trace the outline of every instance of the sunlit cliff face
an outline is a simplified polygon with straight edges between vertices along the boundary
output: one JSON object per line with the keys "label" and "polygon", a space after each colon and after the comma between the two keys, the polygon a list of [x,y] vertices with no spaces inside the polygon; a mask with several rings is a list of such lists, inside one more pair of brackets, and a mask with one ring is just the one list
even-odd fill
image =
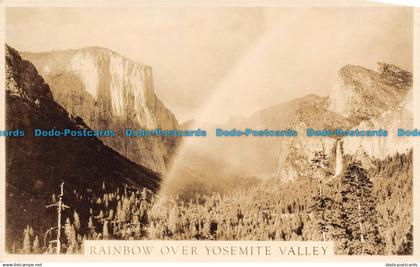
{"label": "sunlit cliff face", "polygon": [[[395,129],[399,127],[410,129],[412,125],[411,96],[411,74],[393,65],[386,65],[394,71],[386,72],[366,69],[359,66],[347,65],[338,71],[338,79],[331,96],[325,97],[310,95],[264,109],[249,117],[234,119],[223,125],[208,126],[209,137],[203,139],[197,138],[186,139],[171,167],[171,171],[164,181],[161,193],[166,194],[176,193],[182,195],[184,191],[196,191],[205,193],[213,191],[222,191],[233,187],[237,187],[249,177],[255,177],[259,179],[276,178],[283,182],[293,181],[300,177],[311,177],[311,161],[316,151],[324,150],[332,161],[331,171],[337,175],[341,173],[344,167],[343,154],[353,155],[357,158],[362,157],[382,159],[396,153],[405,153],[413,147],[411,141],[396,137]],[[295,137],[215,137],[215,128],[232,129],[295,129],[299,134]],[[386,129],[390,132],[388,137],[357,137],[347,136],[338,141],[336,137],[307,137],[306,132],[307,128],[321,129],[349,129],[372,130]],[[337,99],[352,107],[345,109],[337,106]],[[193,127],[199,128],[201,124],[197,123]],[[217,106],[216,100],[213,105]]]}
{"label": "sunlit cliff face", "polygon": [[75,50],[64,50],[41,53],[23,53],[24,57],[33,63],[50,86],[55,100],[72,114],[81,117],[91,128],[100,129],[114,129],[122,132],[114,138],[102,138],[103,142],[134,162],[147,167],[159,173],[166,173],[166,159],[172,155],[172,146],[163,142],[158,138],[124,138],[123,134],[124,128],[138,129],[142,128],[149,129],[159,128],[164,129],[178,128],[178,123],[173,113],[167,109],[155,94],[152,68],[136,62],[105,48],[89,47]]}

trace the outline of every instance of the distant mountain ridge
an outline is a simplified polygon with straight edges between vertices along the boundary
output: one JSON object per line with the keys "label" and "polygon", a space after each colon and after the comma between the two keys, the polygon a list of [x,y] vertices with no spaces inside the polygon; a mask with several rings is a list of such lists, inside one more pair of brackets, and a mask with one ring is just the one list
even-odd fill
{"label": "distant mountain ridge", "polygon": [[[412,74],[394,65],[379,63],[379,70],[370,70],[356,65],[346,65],[339,70],[336,83],[329,96],[324,97],[309,95],[263,109],[246,118],[236,118],[225,124],[208,126],[211,133],[217,126],[226,130],[233,129],[295,129],[300,133],[296,138],[276,137],[211,138],[212,133],[207,140],[202,141],[200,146],[195,144],[190,148],[182,166],[175,174],[180,180],[193,180],[200,176],[204,180],[219,176],[225,177],[234,176],[277,177],[284,181],[293,181],[300,177],[309,177],[311,173],[311,161],[316,151],[324,150],[329,156],[333,171],[343,169],[334,167],[343,153],[356,157],[363,155],[372,159],[383,159],[396,153],[408,153],[413,145],[406,139],[395,136],[396,128],[411,128],[413,123],[412,110]],[[346,129],[383,129],[389,131],[389,137],[306,137],[307,127],[318,130],[339,128]],[[189,181],[182,182],[173,177],[172,187],[176,187]],[[195,127],[204,127],[197,122]],[[189,178],[191,173],[196,174]]]}
{"label": "distant mountain ridge", "polygon": [[[396,128],[411,128],[413,119],[411,110],[412,94],[412,74],[394,65],[379,62],[377,70],[370,70],[359,66],[347,65],[339,70],[337,81],[329,97],[319,97],[311,95],[284,104],[283,111],[266,115],[262,111],[255,114],[251,118],[258,116],[263,117],[259,121],[276,118],[292,112],[290,120],[282,127],[291,127],[296,129],[302,134],[289,142],[280,142],[279,149],[284,159],[279,158],[278,169],[279,175],[289,179],[307,173],[304,166],[308,166],[315,151],[324,149],[330,156],[332,163],[335,164],[337,140],[342,138],[343,153],[352,155],[363,153],[373,158],[383,159],[389,155],[408,152],[413,145],[402,138],[396,137]],[[390,136],[383,138],[373,137],[369,138],[361,137],[326,138],[306,137],[306,128],[323,129],[381,129],[388,130]],[[260,127],[270,127],[270,124],[263,123]],[[244,121],[244,125],[250,123]]]}
{"label": "distant mountain ridge", "polygon": [[[72,113],[83,118],[91,128],[182,128],[200,127],[209,131],[210,136],[194,145],[197,149],[190,150],[187,162],[181,165],[188,169],[187,174],[181,171],[179,176],[216,176],[222,171],[224,178],[233,175],[278,176],[285,180],[293,180],[297,177],[309,175],[310,160],[315,151],[324,150],[329,154],[333,165],[336,160],[337,146],[340,138],[343,154],[357,155],[365,154],[369,157],[381,159],[391,154],[406,152],[411,148],[411,144],[391,133],[389,138],[360,138],[346,137],[342,138],[306,137],[306,128],[313,128],[318,130],[341,128],[345,129],[408,128],[412,127],[412,74],[392,64],[378,63],[378,70],[373,70],[355,65],[346,65],[338,70],[337,80],[329,95],[325,97],[309,95],[263,109],[248,117],[236,116],[227,123],[222,125],[200,122],[192,120],[179,125],[174,115],[166,109],[155,95],[151,68],[131,61],[109,50],[101,48],[84,48],[74,50],[56,51],[36,54],[24,53],[24,57],[33,62],[42,75],[51,84],[53,97]],[[108,145],[130,159],[164,174],[176,147],[175,139],[165,138],[125,138],[121,132],[116,138],[101,139]],[[301,134],[295,138],[238,138],[234,141],[222,138],[212,138],[212,133],[217,126],[226,129],[238,128],[265,129],[284,129],[293,128]],[[217,158],[219,151],[223,151],[223,158]]]}
{"label": "distant mountain ridge", "polygon": [[22,53],[22,57],[32,62],[42,76],[50,86],[54,99],[71,113],[82,118],[89,127],[96,129],[116,129],[120,133],[114,138],[100,138],[103,142],[134,162],[141,164],[159,173],[165,173],[167,164],[175,149],[175,139],[168,138],[164,139],[158,138],[124,138],[124,128],[169,129],[179,128],[178,122],[174,114],[166,108],[160,99],[155,94],[152,67],[135,62],[108,49],[96,47],[88,47],[83,49],[64,50],[40,53]]}

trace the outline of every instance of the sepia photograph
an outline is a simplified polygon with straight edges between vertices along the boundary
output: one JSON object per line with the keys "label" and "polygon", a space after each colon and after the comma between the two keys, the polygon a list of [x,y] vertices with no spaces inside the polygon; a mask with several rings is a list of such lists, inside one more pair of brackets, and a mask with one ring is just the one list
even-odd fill
{"label": "sepia photograph", "polygon": [[415,192],[413,150],[420,132],[415,126],[414,99],[416,8],[404,6],[348,1],[344,4],[306,5],[217,5],[173,4],[105,5],[14,5],[11,1],[4,7],[4,121],[0,134],[4,147],[3,211],[4,255],[16,257],[71,255],[76,258],[126,256],[136,261],[149,260],[148,255],[177,259],[215,260],[219,257],[273,257],[280,261],[286,257],[318,257],[327,261],[342,256],[366,257],[397,256],[388,262],[418,259],[414,202]]}

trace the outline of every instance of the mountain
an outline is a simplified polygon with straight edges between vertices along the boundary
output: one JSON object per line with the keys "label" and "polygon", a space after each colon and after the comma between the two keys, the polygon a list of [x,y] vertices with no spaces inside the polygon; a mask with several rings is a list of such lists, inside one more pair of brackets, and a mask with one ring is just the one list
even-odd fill
{"label": "mountain", "polygon": [[412,83],[412,74],[394,65],[382,63],[378,63],[378,71],[371,70],[358,66],[348,65],[341,68],[338,75],[338,79],[332,91],[328,100],[328,109],[338,113],[348,118],[353,118],[357,120],[370,119],[379,115],[388,110],[391,110],[398,106],[410,90]]}
{"label": "mountain", "polygon": [[87,199],[80,197],[88,192],[97,192],[105,186],[110,189],[122,188],[127,185],[136,188],[147,188],[153,191],[158,191],[160,184],[160,177],[154,172],[127,159],[106,145],[96,137],[34,137],[33,132],[35,128],[52,129],[91,130],[81,118],[68,113],[63,107],[56,103],[49,87],[31,63],[22,59],[17,51],[10,47],[6,46],[6,127],[11,130],[21,129],[27,134],[23,137],[6,137],[6,228],[7,247],[11,248],[13,243],[21,239],[23,230],[29,224],[38,233],[43,233],[50,227],[56,224],[56,209],[47,209],[46,205],[51,204],[53,192],[58,195],[60,182],[64,181],[64,196],[66,204],[76,209],[84,220],[88,220]]}
{"label": "mountain", "polygon": [[410,139],[406,137],[397,137],[397,129],[401,128],[404,129],[412,129],[413,125],[413,114],[409,107],[410,103],[401,103],[401,105],[395,107],[391,110],[386,111],[380,115],[378,117],[362,121],[356,128],[361,129],[388,129],[389,136],[384,138],[370,137],[363,138],[345,137],[343,140],[344,151],[349,154],[355,154],[359,151],[363,151],[367,155],[374,158],[383,160],[390,155],[397,153],[404,153],[412,148],[412,143]]}
{"label": "mountain", "polygon": [[175,139],[171,138],[150,137],[146,138],[125,138],[123,133],[125,128],[139,129],[143,128],[148,129],[160,128],[165,129],[179,128],[177,120],[172,112],[168,110],[154,92],[154,81],[151,67],[132,61],[108,49],[91,47],[81,49],[57,51],[41,53],[22,53],[22,57],[32,62],[40,74],[50,86],[55,101],[62,106],[72,114],[82,118],[91,129],[116,129],[119,133],[116,138],[100,138],[104,143],[129,159],[160,173],[165,173],[167,164],[175,149]]}
{"label": "mountain", "polygon": [[[401,127],[410,129],[412,125],[412,112],[410,108],[412,100],[412,74],[392,64],[378,63],[378,70],[370,70],[360,66],[346,65],[339,70],[336,83],[328,97],[310,100],[308,104],[300,103],[297,109],[296,121],[288,126],[299,130],[302,134],[292,141],[290,145],[282,146],[283,161],[280,160],[278,168],[282,179],[292,179],[301,175],[305,176],[309,174],[310,161],[317,150],[324,150],[330,157],[330,162],[335,166],[339,153],[351,155],[366,155],[372,158],[381,159],[397,153],[406,153],[412,148],[412,144],[405,139],[396,136],[396,130]],[[375,130],[383,129],[388,131],[388,137],[340,137],[326,138],[306,137],[306,128],[313,128],[318,130],[339,128],[346,129]],[[270,117],[278,117],[283,115],[274,115]],[[337,149],[338,144],[342,147]]]}
{"label": "mountain", "polygon": [[[412,74],[392,64],[378,63],[378,70],[376,71],[366,69],[359,66],[347,66],[342,68],[339,73],[339,79],[329,99],[329,109],[334,110],[338,113],[342,114],[356,122],[353,129],[383,129],[388,130],[388,137],[384,138],[371,137],[363,138],[347,137],[343,138],[343,146],[345,153],[353,155],[362,152],[370,157],[383,160],[388,156],[397,153],[404,153],[412,148],[412,143],[406,138],[397,137],[397,128],[411,129],[413,125],[412,100]],[[341,106],[337,104],[341,102]]]}
{"label": "mountain", "polygon": [[[301,176],[308,176],[310,171],[310,161],[316,151],[323,150],[330,156],[332,165],[336,163],[338,152],[351,155],[361,153],[373,158],[382,159],[392,154],[408,152],[413,145],[405,139],[396,136],[396,129],[401,128],[411,129],[412,125],[412,111],[410,107],[412,102],[412,74],[391,64],[379,63],[378,70],[370,70],[360,66],[346,65],[339,70],[336,83],[329,97],[322,97],[311,95],[274,106],[258,112],[242,123],[242,127],[261,128],[294,128],[301,133],[298,137],[285,141],[280,141],[278,145],[278,159],[277,174],[284,180],[289,180]],[[346,129],[376,130],[381,129],[388,130],[389,137],[346,137],[342,138],[306,137],[306,128],[312,128],[317,130],[341,128]],[[270,151],[270,147],[266,146],[263,151]],[[338,144],[343,148],[337,149]]]}
{"label": "mountain", "polygon": [[[412,74],[391,64],[379,63],[378,70],[371,70],[360,66],[346,65],[338,71],[337,80],[329,96],[324,97],[309,95],[263,109],[246,118],[236,117],[224,125],[209,127],[210,136],[199,144],[191,143],[178,163],[179,167],[172,172],[171,186],[163,185],[164,188],[181,186],[190,183],[195,179],[209,180],[219,176],[222,181],[226,177],[247,177],[252,176],[260,178],[277,177],[284,181],[293,181],[300,177],[311,177],[311,161],[316,151],[324,150],[330,158],[331,172],[337,176],[342,169],[343,157],[349,155],[369,162],[375,159],[383,159],[398,153],[407,153],[413,146],[407,139],[396,136],[396,128],[412,128]],[[259,130],[271,129],[280,130],[294,129],[299,133],[297,137],[212,137],[217,127],[227,130],[248,128]],[[318,130],[339,128],[347,130],[353,129],[370,130],[388,129],[389,137],[306,137],[307,128]]]}

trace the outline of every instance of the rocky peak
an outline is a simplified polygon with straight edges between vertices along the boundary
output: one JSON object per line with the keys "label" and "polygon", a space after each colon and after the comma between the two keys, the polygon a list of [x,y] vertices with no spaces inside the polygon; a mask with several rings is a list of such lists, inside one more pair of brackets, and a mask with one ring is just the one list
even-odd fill
{"label": "rocky peak", "polygon": [[328,100],[328,109],[338,113],[357,122],[359,122],[365,119],[375,117],[388,110],[390,110],[399,105],[401,101],[405,98],[411,86],[411,73],[389,64],[379,63],[379,71],[371,70],[359,66],[349,65],[342,67],[339,71],[337,80]]}
{"label": "rocky peak", "polygon": [[[64,107],[71,113],[82,118],[89,127],[97,129],[107,128],[119,130],[124,130],[125,128],[168,129],[179,128],[178,122],[172,112],[168,110],[155,94],[152,67],[135,62],[108,49],[95,47],[89,47],[80,49],[55,51],[42,53],[23,53],[23,57],[31,61],[51,87],[52,93],[56,101]],[[121,131],[116,138],[104,138],[102,141],[136,163],[144,165],[160,173],[165,173],[166,165],[174,149],[174,140],[159,140],[155,138],[126,140]]]}
{"label": "rocky peak", "polygon": [[49,87],[42,78],[38,74],[34,66],[29,62],[22,59],[18,52],[14,49],[6,45],[5,48],[5,54],[6,62],[5,66],[6,70],[6,90],[10,93],[14,95],[22,97],[33,101],[46,99],[52,99],[52,95]]}
{"label": "rocky peak", "polygon": [[378,65],[378,70],[380,74],[381,79],[383,79],[385,83],[398,89],[405,90],[408,88],[412,87],[413,80],[412,75],[411,73],[402,69],[395,65],[379,62]]}
{"label": "rocky peak", "polygon": [[[154,85],[152,71],[151,67],[130,60],[108,49],[94,47],[90,47],[74,50],[65,50],[41,53],[23,53],[23,57],[33,62],[43,77],[49,82],[54,82],[51,84],[54,95],[58,95],[58,101],[61,102],[61,96],[83,97],[102,104],[113,117],[124,118],[134,112],[134,120],[140,125],[144,127],[151,128],[167,126],[171,127],[177,124],[175,117],[171,114],[171,120],[166,121],[155,115],[153,111],[157,109],[161,109],[161,104],[157,99],[154,92]],[[66,106],[70,105],[71,99],[66,99]],[[64,91],[58,89],[66,85],[72,88],[62,88]]]}
{"label": "rocky peak", "polygon": [[[160,186],[160,177],[154,172],[127,159],[104,144],[97,137],[37,137],[32,134],[35,129],[51,129],[90,130],[82,120],[71,115],[61,106],[54,101],[49,87],[30,62],[22,59],[18,52],[7,46],[5,50],[6,60],[6,92],[5,96],[6,102],[5,123],[7,129],[21,129],[26,132],[23,138],[5,138],[6,153],[5,162],[6,174],[5,178],[7,199],[5,208],[7,212],[6,235],[6,246],[11,249],[14,243],[22,242],[21,237],[22,231],[29,223],[37,233],[43,233],[56,223],[56,216],[44,207],[51,203],[51,196],[53,192],[57,192],[60,184],[64,182],[64,192],[67,204],[78,211],[81,221],[87,221],[90,215],[88,198],[79,198],[74,192],[85,192],[88,188],[96,192],[101,192],[102,185],[106,183],[108,188],[131,186],[135,188],[145,187],[156,192]],[[63,215],[68,217],[73,214],[68,208]]]}

